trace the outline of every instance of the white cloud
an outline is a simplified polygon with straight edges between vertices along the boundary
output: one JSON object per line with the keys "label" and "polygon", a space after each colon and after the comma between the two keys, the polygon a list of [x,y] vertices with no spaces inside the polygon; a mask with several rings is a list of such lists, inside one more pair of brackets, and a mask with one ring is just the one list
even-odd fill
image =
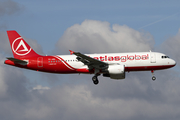
{"label": "white cloud", "polygon": [[[25,80],[27,80],[25,76],[23,74],[21,70],[14,67],[10,66],[4,64],[5,56],[0,53],[0,98],[6,98],[6,99],[10,97],[11,98],[20,96],[19,95],[18,93],[16,96],[16,93],[21,91],[21,92],[23,94],[25,91],[26,90],[25,86],[27,81]],[[23,90],[22,92],[21,90],[22,90]],[[20,97],[19,99],[21,99]]]}
{"label": "white cloud", "polygon": [[50,88],[46,86],[47,87],[40,86],[42,85],[38,85],[35,87],[33,87],[33,90],[49,90]]}
{"label": "white cloud", "polygon": [[81,52],[90,53],[94,53],[98,52],[102,53],[107,52],[129,52],[144,51],[148,51],[152,49],[153,49],[153,47],[154,41],[152,36],[148,33],[140,32],[128,27],[129,26],[123,25],[123,26],[116,24],[112,25],[112,29],[109,24],[111,23],[92,20],[86,20],[80,24],[76,24],[67,29],[62,37],[61,37],[56,46],[59,52],[60,51],[66,51],[66,52],[70,49]]}
{"label": "white cloud", "polygon": [[41,94],[43,94],[44,90],[49,90],[51,88],[46,86],[44,87],[40,85],[38,85],[32,88],[34,89],[31,90],[36,90],[37,91]]}
{"label": "white cloud", "polygon": [[180,49],[179,50],[180,42],[180,28],[178,32],[176,35],[169,38],[161,45],[161,49],[164,51],[168,54],[178,62],[180,62],[180,57],[179,53]]}
{"label": "white cloud", "polygon": [[[26,108],[23,108],[24,113],[20,119],[24,118],[29,119],[38,119],[36,120],[45,119],[43,120],[56,119],[66,120],[70,119],[81,120],[85,119],[88,120],[94,119],[98,120],[111,119],[142,119],[140,118],[147,119],[160,119],[171,118],[172,116],[177,117],[179,114],[180,108],[178,103],[174,104],[175,103],[167,101],[171,98],[166,98],[168,100],[163,101],[160,100],[156,101],[153,100],[154,98],[151,100],[147,100],[142,97],[136,96],[129,96],[129,99],[124,98],[124,96],[119,96],[116,98],[105,98],[101,96],[94,96],[94,92],[99,92],[91,90],[95,87],[92,88],[86,85],[64,85],[62,86],[58,86],[51,89],[42,93],[44,94],[39,94],[33,91],[27,95],[31,95],[31,101],[26,101]],[[112,84],[104,90],[104,92],[108,92],[110,89],[114,88],[114,93],[112,94],[118,95],[119,89],[112,87],[116,84]],[[146,96],[152,97],[147,91],[142,95],[149,94]],[[141,87],[142,83],[141,80],[140,85],[135,85],[135,87]],[[127,89],[126,88],[127,83],[121,90]],[[164,89],[165,91],[161,91],[161,94],[167,91]],[[138,94],[137,91],[134,91],[134,94]],[[129,89],[133,92],[134,89]],[[125,83],[119,83],[120,85]],[[131,82],[133,81],[128,81]],[[96,89],[97,90],[100,88]]]}

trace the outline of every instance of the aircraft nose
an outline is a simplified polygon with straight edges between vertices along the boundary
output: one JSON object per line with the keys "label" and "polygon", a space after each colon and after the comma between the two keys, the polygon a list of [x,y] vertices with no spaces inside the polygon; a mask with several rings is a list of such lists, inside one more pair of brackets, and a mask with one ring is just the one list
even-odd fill
{"label": "aircraft nose", "polygon": [[171,62],[171,63],[174,67],[176,65],[176,61],[172,59]]}

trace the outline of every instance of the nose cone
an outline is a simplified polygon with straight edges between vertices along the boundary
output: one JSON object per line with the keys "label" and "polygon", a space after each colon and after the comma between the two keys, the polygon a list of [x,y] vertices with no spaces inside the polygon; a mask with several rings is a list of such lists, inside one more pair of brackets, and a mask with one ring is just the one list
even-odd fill
{"label": "nose cone", "polygon": [[174,67],[176,65],[176,61],[172,59],[171,62],[171,63]]}

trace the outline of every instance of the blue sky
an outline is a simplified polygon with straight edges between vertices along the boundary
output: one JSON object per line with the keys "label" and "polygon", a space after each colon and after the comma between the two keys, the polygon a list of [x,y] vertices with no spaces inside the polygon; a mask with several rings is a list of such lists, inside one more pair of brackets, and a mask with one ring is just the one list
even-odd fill
{"label": "blue sky", "polygon": [[[56,43],[63,34],[65,30],[75,24],[81,24],[85,19],[93,20],[106,21],[113,25],[113,24],[126,25],[136,30],[142,31],[140,30],[146,31],[153,35],[157,46],[159,45],[166,39],[170,36],[177,34],[179,27],[180,14],[179,14],[179,7],[180,1],[176,0],[168,1],[164,1],[158,0],[159,1],[150,0],[152,1],[135,0],[137,1],[129,0],[120,0],[122,1],[114,0],[93,0],[89,1],[79,0],[57,1],[59,0],[47,1],[34,1],[14,0],[22,6],[21,12],[12,16],[7,17],[6,21],[8,21],[8,25],[7,29],[13,29],[17,30],[20,34],[25,36],[29,38],[37,40],[40,45],[41,43],[43,50],[47,55],[51,51]],[[154,23],[154,22],[158,22],[148,26],[145,26],[149,24]],[[144,26],[146,27],[139,29]]]}
{"label": "blue sky", "polygon": [[[179,66],[180,58],[179,52],[180,40],[180,0],[174,0],[120,0],[52,0],[0,0],[0,68],[0,120],[7,120],[11,119],[16,120],[55,120],[59,119],[63,120],[67,120],[71,119],[76,120],[90,120],[94,119],[99,120],[132,120],[132,118],[135,120],[180,120],[180,87],[180,70]],[[152,75],[150,71],[144,72],[134,72],[126,73],[126,79],[118,81],[99,76],[100,83],[96,86],[92,83],[92,75],[82,75],[75,74],[71,75],[53,74],[27,70],[10,66],[3,64],[6,57],[12,56],[6,32],[8,30],[15,30],[25,38],[25,39],[37,53],[48,54],[70,54],[69,49],[83,53],[122,52],[134,52],[154,50],[164,53],[174,59],[178,63],[175,67],[167,70],[155,71],[156,81],[151,80]]]}

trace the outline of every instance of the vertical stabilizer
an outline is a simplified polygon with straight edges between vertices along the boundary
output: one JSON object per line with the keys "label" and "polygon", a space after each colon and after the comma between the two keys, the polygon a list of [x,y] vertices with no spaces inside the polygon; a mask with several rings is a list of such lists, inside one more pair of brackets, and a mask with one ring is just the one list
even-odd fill
{"label": "vertical stabilizer", "polygon": [[34,57],[41,56],[37,54],[26,42],[16,31],[12,30],[13,31],[7,31],[7,32],[9,39],[11,47],[14,57],[15,58],[30,57]]}

